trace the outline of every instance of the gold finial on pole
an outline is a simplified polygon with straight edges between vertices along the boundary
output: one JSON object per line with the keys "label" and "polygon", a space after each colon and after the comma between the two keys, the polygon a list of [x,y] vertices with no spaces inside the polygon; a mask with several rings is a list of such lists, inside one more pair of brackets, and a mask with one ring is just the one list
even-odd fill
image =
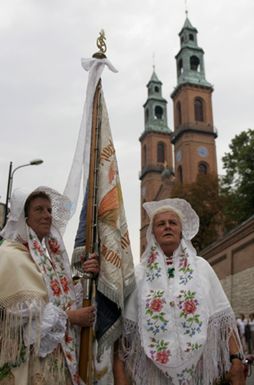
{"label": "gold finial on pole", "polygon": [[93,57],[100,59],[106,58],[105,51],[106,53],[107,47],[105,42],[106,38],[105,33],[103,29],[102,29],[99,34],[99,37],[98,37],[96,42],[97,46],[99,49],[99,51],[94,54]]}

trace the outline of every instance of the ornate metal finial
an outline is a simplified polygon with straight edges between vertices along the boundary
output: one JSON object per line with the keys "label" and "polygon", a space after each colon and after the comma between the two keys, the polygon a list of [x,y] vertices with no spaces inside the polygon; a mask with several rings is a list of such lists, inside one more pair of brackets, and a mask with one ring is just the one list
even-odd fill
{"label": "ornate metal finial", "polygon": [[97,46],[99,49],[99,51],[94,54],[93,57],[101,59],[106,57],[105,53],[107,49],[106,43],[105,42],[106,38],[104,30],[102,29],[99,34],[99,36],[96,41]]}
{"label": "ornate metal finial", "polygon": [[153,62],[153,71],[155,71],[155,54],[154,52],[152,56]]}

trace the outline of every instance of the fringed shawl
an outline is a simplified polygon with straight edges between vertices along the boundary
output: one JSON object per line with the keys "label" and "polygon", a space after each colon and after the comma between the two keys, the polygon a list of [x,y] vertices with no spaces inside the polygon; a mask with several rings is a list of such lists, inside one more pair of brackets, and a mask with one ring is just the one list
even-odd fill
{"label": "fringed shawl", "polygon": [[0,373],[0,383],[33,385],[38,382],[45,381],[49,384],[59,385],[72,384],[70,374],[66,366],[66,362],[60,342],[66,342],[66,313],[61,309],[48,302],[48,294],[43,276],[32,259],[27,247],[16,241],[4,241],[0,248]]}
{"label": "fringed shawl", "polygon": [[[192,300],[187,300],[185,310],[189,313],[186,318],[183,310],[174,315],[176,309],[171,306],[172,311],[163,309],[162,305],[171,305],[182,305],[179,290],[172,289],[179,286],[180,275],[169,278],[168,292],[163,295],[163,304],[161,302],[161,297],[151,304],[151,299],[148,292],[144,292],[145,288],[144,281],[152,275],[148,268],[149,260],[149,244],[148,253],[136,270],[137,282],[137,289],[130,297],[127,302],[125,314],[124,347],[124,352],[127,368],[136,385],[211,385],[230,368],[228,341],[233,332],[237,336],[237,331],[234,314],[217,277],[210,265],[201,257],[193,256],[192,264],[188,266],[190,271],[195,269],[196,288],[202,301],[201,312],[199,319],[202,323],[200,330],[203,336],[192,341],[190,334],[184,335],[184,329],[188,319],[195,317],[194,307],[198,304]],[[162,284],[162,276],[158,276],[157,293],[165,288],[166,283]],[[159,263],[152,271],[156,276],[156,269],[167,269],[168,265]],[[183,254],[178,252],[173,265],[176,269]],[[154,345],[158,334],[153,330],[160,325],[159,339],[157,345]],[[152,251],[162,253],[158,245]],[[161,311],[156,312],[149,313],[150,308]],[[178,280],[178,285],[172,285],[173,280]],[[184,345],[184,341],[188,343],[189,339],[189,348]],[[146,304],[143,296],[147,295]],[[165,330],[165,341],[162,339]],[[181,340],[177,337],[181,332]],[[152,335],[150,342],[147,338]],[[198,325],[194,320],[193,324]]]}

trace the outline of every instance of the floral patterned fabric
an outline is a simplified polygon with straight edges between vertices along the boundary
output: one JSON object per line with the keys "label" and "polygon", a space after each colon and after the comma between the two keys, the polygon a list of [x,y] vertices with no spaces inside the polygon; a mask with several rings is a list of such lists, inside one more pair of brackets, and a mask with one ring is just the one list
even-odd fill
{"label": "floral patterned fabric", "polygon": [[[28,247],[31,255],[34,261],[43,275],[44,280],[48,291],[49,301],[51,303],[64,311],[76,308],[76,300],[75,295],[68,258],[63,244],[55,231],[55,237],[51,234],[46,240],[45,245],[42,245],[39,241],[34,231],[28,226]],[[65,334],[61,344],[65,357],[66,363],[69,369],[72,379],[73,384],[79,384],[80,382],[77,364],[77,351],[75,331],[68,321],[67,323]]]}
{"label": "floral patterned fabric", "polygon": [[201,295],[201,289],[198,283],[198,273],[194,256],[188,251],[183,239],[178,248],[171,257],[167,258],[155,240],[153,235],[147,249],[147,256],[145,264],[145,275],[139,287],[139,326],[142,344],[148,358],[167,376],[175,380],[187,380],[192,374],[193,369],[196,365],[201,355],[206,338],[206,333],[208,321],[206,305]]}
{"label": "floral patterned fabric", "polygon": [[[189,252],[189,248],[185,251],[184,241],[171,258],[167,259],[152,237],[141,263],[136,268],[137,290],[128,298],[125,309],[125,315],[123,345],[122,353],[129,373],[135,385],[210,385],[216,382],[230,367],[228,341],[233,332],[237,336],[237,330],[234,313],[215,273],[207,261]],[[168,267],[175,268],[174,277],[168,277]],[[196,278],[196,284],[190,282]]]}
{"label": "floral patterned fabric", "polygon": [[[199,226],[199,218],[188,202],[178,198],[168,199],[160,201],[146,202],[143,205],[151,221],[146,232],[147,246],[141,258],[141,264],[136,267],[137,290],[129,296],[125,308],[124,335],[122,341],[123,348],[122,353],[129,373],[135,385],[211,385],[217,382],[230,367],[229,354],[229,340],[232,335],[237,338],[238,334],[234,314],[227,298],[215,273],[207,261],[197,255],[190,240],[197,234]],[[153,220],[155,215],[166,211],[172,211],[177,214],[181,222],[181,239],[177,248],[172,255],[165,255],[155,239],[153,232]],[[238,338],[237,343],[241,346]]]}

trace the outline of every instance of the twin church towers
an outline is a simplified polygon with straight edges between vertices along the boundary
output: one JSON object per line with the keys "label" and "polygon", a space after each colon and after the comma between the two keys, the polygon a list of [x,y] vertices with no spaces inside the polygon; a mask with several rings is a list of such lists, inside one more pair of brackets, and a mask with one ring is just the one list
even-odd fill
{"label": "twin church towers", "polygon": [[215,140],[217,134],[213,124],[212,101],[213,86],[206,79],[204,65],[204,50],[198,46],[197,37],[198,30],[190,23],[188,15],[179,34],[180,40],[180,49],[175,57],[177,70],[177,84],[171,95],[173,102],[174,130],[170,130],[167,120],[167,102],[162,95],[162,84],[154,70],[147,86],[148,96],[144,106],[144,115],[145,125],[143,133],[139,139],[141,144],[141,169],[140,174],[141,190],[141,252],[143,252],[146,242],[145,237],[148,220],[142,205],[146,201],[157,200],[169,198],[172,188],[175,183],[189,184],[195,182],[198,174],[217,174],[217,166]]}

